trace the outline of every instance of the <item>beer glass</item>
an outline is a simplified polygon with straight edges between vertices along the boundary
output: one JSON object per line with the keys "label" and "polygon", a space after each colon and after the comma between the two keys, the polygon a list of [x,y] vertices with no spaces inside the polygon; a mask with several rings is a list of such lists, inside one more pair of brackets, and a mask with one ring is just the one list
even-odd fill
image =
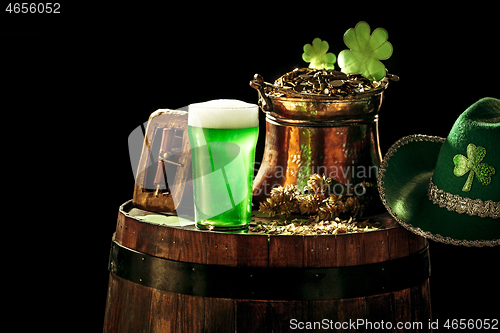
{"label": "beer glass", "polygon": [[225,99],[193,104],[189,105],[188,118],[188,131],[192,155],[193,184],[195,219],[197,226],[202,229],[217,230],[235,230],[248,228],[252,205],[252,191],[253,169],[255,157],[255,149],[258,137],[258,106],[240,101]]}

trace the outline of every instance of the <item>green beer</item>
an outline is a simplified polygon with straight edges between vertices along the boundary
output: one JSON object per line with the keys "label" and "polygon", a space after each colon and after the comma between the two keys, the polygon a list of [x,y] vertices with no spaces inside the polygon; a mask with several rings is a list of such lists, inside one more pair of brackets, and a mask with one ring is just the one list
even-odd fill
{"label": "green beer", "polygon": [[193,184],[195,212],[195,220],[199,228],[218,230],[231,230],[247,228],[250,221],[252,194],[253,169],[255,156],[255,148],[258,136],[258,109],[256,105],[233,100],[217,100],[208,102],[189,105],[188,124],[188,130],[192,151]]}

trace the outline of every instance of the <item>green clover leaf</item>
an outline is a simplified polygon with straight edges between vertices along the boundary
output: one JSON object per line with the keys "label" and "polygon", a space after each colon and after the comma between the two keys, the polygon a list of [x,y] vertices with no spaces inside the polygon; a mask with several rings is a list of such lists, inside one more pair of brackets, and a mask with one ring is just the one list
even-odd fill
{"label": "green clover leaf", "polygon": [[306,44],[303,48],[304,52],[302,55],[303,60],[310,63],[309,68],[322,69],[334,69],[334,64],[336,60],[336,56],[332,53],[327,53],[329,48],[329,44],[325,41],[323,41],[319,38],[315,38],[312,44]]}
{"label": "green clover leaf", "polygon": [[382,28],[376,28],[370,36],[370,27],[366,22],[361,21],[353,28],[348,29],[344,35],[344,42],[349,49],[340,52],[338,58],[338,63],[344,73],[351,74],[360,73],[366,78],[373,81],[378,81],[384,78],[386,74],[386,70],[384,64],[379,60],[386,60],[392,55],[393,49],[392,44],[387,41],[388,37],[387,31]]}
{"label": "green clover leaf", "polygon": [[472,184],[475,174],[483,186],[491,184],[491,176],[495,174],[495,168],[487,163],[481,163],[486,154],[486,150],[484,147],[475,145],[471,143],[467,146],[467,157],[460,154],[455,155],[453,159],[454,165],[455,163],[454,172],[455,176],[460,177],[464,175],[468,172],[470,172],[465,184],[461,190],[468,193],[471,189]]}

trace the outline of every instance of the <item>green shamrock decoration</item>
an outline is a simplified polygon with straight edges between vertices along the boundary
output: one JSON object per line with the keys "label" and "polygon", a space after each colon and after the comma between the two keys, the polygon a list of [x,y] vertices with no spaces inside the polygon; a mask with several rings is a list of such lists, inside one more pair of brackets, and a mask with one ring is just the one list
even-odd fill
{"label": "green shamrock decoration", "polygon": [[471,143],[467,147],[467,157],[460,154],[454,155],[453,161],[455,165],[454,169],[454,173],[457,177],[461,177],[468,172],[470,172],[465,184],[461,190],[468,193],[471,189],[472,184],[475,174],[483,186],[491,184],[491,177],[495,172],[495,168],[487,163],[480,163],[484,158],[486,154],[486,149],[481,146],[477,146]]}
{"label": "green shamrock decoration", "polygon": [[386,70],[384,64],[379,60],[386,60],[392,55],[393,49],[392,44],[387,41],[388,37],[387,31],[382,28],[376,28],[370,36],[370,27],[367,22],[361,21],[353,28],[348,29],[344,35],[344,42],[349,49],[340,52],[338,58],[338,63],[344,73],[351,74],[360,73],[366,78],[373,81],[378,81],[384,78],[386,74]]}
{"label": "green shamrock decoration", "polygon": [[329,44],[325,41],[323,41],[319,38],[315,38],[312,44],[306,44],[303,48],[304,52],[302,55],[303,60],[306,62],[310,62],[309,68],[322,69],[326,69],[333,70],[336,59],[335,54],[331,53],[327,53],[329,48]]}

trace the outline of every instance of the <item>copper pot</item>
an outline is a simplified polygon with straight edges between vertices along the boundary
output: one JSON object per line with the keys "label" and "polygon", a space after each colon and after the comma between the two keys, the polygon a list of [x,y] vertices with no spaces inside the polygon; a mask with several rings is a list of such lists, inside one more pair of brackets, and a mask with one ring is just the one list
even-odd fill
{"label": "copper pot", "polygon": [[381,158],[378,131],[378,114],[383,98],[383,94],[389,82],[385,78],[380,86],[367,92],[336,99],[331,97],[304,95],[300,97],[277,97],[266,92],[266,85],[261,76],[256,74],[250,85],[259,91],[259,105],[266,114],[266,134],[264,154],[261,165],[253,184],[254,204],[266,199],[273,188],[278,186],[297,185],[301,188],[306,185],[310,175],[315,173],[324,174],[345,185],[352,192],[342,194],[353,195],[363,195],[362,180],[375,185]]}

